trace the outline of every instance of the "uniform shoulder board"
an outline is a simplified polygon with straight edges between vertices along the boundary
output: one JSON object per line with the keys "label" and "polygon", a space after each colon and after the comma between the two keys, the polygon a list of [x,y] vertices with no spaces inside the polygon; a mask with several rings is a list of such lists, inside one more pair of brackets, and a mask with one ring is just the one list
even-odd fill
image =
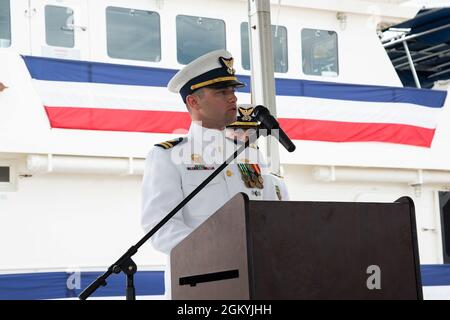
{"label": "uniform shoulder board", "polygon": [[185,140],[187,140],[183,137],[179,137],[181,138],[178,138],[170,140],[156,144],[155,145],[155,146],[160,147],[164,149],[169,149],[175,146]]}

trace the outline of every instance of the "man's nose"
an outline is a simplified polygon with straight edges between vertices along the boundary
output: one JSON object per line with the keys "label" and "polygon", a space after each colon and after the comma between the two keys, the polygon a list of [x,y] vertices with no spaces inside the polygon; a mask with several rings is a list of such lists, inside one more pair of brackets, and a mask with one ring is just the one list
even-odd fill
{"label": "man's nose", "polygon": [[234,91],[230,93],[229,97],[229,101],[232,102],[236,102],[237,100],[237,98],[235,93]]}

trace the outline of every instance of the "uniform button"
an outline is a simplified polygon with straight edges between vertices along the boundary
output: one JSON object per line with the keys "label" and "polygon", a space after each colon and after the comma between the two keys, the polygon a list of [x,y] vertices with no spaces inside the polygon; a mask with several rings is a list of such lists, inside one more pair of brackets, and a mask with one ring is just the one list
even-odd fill
{"label": "uniform button", "polygon": [[230,177],[233,175],[233,174],[231,170],[227,170],[226,173],[227,176]]}

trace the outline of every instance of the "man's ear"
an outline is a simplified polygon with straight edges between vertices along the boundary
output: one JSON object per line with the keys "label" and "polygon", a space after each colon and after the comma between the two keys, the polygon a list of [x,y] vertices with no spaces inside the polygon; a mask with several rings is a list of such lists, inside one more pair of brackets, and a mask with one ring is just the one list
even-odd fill
{"label": "man's ear", "polygon": [[198,101],[198,97],[195,95],[188,95],[186,98],[186,104],[189,109],[199,110],[200,107]]}

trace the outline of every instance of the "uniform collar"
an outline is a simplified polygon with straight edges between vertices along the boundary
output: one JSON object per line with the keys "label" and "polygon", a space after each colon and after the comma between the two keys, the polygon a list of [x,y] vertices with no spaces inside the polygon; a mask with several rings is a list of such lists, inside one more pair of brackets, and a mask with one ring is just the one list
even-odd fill
{"label": "uniform collar", "polygon": [[[226,138],[226,134],[225,130],[219,130],[202,127],[199,122],[193,122],[191,124],[188,135],[189,144],[186,144],[185,148],[189,148],[189,155],[194,156],[198,159],[202,159],[207,164],[221,164],[239,147],[240,143],[237,146],[232,139]],[[259,159],[259,153],[257,149],[253,148],[248,148],[237,157],[237,162],[244,163],[264,163]]]}
{"label": "uniform collar", "polygon": [[200,125],[200,122],[196,121],[192,121],[191,124],[188,134],[189,137],[193,138],[194,141],[223,141],[225,137],[225,130],[222,130],[206,128]]}
{"label": "uniform collar", "polygon": [[191,154],[200,155],[206,161],[210,163],[215,162],[213,163],[220,164],[227,159],[224,157],[234,152],[235,147],[233,142],[226,138],[225,130],[219,130],[202,127],[199,122],[192,122],[187,136],[190,141]]}

